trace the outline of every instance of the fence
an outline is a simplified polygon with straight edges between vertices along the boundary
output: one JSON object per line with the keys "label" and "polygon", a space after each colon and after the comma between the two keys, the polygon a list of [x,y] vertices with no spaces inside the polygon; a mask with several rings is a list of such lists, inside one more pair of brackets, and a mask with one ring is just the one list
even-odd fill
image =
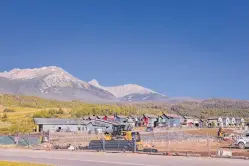
{"label": "fence", "polygon": [[[178,153],[198,153],[204,156],[210,156],[216,154],[217,150],[222,149],[232,151],[237,154],[241,154],[249,156],[249,152],[245,150],[241,150],[231,147],[234,142],[232,139],[227,141],[222,141],[215,136],[216,130],[218,129],[213,129],[213,136],[204,132],[211,129],[167,129],[163,128],[161,129],[157,129],[152,132],[147,132],[141,131],[140,133],[143,147],[145,151],[150,152],[155,152],[155,148],[160,152],[168,153],[168,154],[177,152]],[[88,150],[105,151],[109,150],[121,152],[128,150],[134,151],[137,145],[135,142],[127,141],[118,141],[110,143],[103,141],[103,134],[91,134],[80,132],[81,133],[65,132],[56,132],[54,133],[46,134],[47,139],[43,139],[43,141],[47,141],[51,146],[50,147],[56,149],[69,149],[73,145],[74,149],[83,150]],[[21,135],[17,145],[24,146],[35,145],[41,142],[38,136]],[[0,144],[16,144],[15,137],[11,136],[2,136],[0,139]],[[89,144],[91,140],[97,140],[91,142],[94,144]]]}
{"label": "fence", "polygon": [[23,146],[30,146],[37,145],[41,143],[41,138],[40,136],[24,135],[7,135],[3,136],[0,136],[0,145],[5,146],[12,145],[21,146],[25,147]]}

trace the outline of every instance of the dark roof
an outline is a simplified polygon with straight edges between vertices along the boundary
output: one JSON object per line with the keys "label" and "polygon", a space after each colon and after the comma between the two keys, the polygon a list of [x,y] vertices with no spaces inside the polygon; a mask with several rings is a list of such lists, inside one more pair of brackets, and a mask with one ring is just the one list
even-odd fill
{"label": "dark roof", "polygon": [[164,112],[164,115],[170,118],[180,118],[180,116],[176,114],[165,114]]}
{"label": "dark roof", "polygon": [[103,115],[105,116],[97,116],[97,118],[102,119],[108,116]]}
{"label": "dark roof", "polygon": [[74,125],[83,124],[87,124],[91,121],[88,121],[80,119],[76,119],[62,118],[34,118],[35,123],[38,124],[43,124],[47,125],[45,124],[60,125]]}
{"label": "dark roof", "polygon": [[95,116],[87,116],[89,117],[87,118],[92,120],[98,118]]}

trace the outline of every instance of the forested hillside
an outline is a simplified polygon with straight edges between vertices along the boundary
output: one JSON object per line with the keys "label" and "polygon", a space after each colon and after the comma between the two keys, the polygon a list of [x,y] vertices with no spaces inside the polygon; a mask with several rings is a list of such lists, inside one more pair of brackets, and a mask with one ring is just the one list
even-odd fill
{"label": "forested hillside", "polygon": [[243,100],[219,99],[211,99],[205,100],[201,102],[183,102],[175,104],[163,103],[158,102],[150,103],[135,103],[97,104],[91,104],[85,103],[78,101],[66,102],[54,100],[49,100],[31,96],[21,96],[2,94],[0,97],[0,104],[3,107],[17,107],[24,108],[47,109],[57,109],[62,108],[66,110],[70,110],[69,113],[73,116],[81,117],[80,116],[96,114],[97,115],[105,115],[103,114],[111,115],[115,113],[124,115],[135,114],[137,115],[145,113],[153,113],[158,114],[158,112],[165,112],[176,113],[182,115],[186,115],[199,117],[218,116],[238,116],[249,117],[249,101]]}
{"label": "forested hillside", "polygon": [[116,113],[120,115],[141,115],[145,113],[152,113],[158,115],[163,112],[168,113],[175,113],[184,116],[184,115],[193,116],[201,118],[207,118],[210,116],[229,116],[249,118],[249,102],[244,100],[235,100],[215,99],[211,99],[200,102],[183,102],[175,104],[164,103],[160,102],[146,103],[129,103],[101,104],[90,104],[77,101],[66,102],[53,100],[49,100],[31,96],[22,96],[2,94],[0,96],[0,110],[1,120],[0,133],[6,133],[27,132],[32,131],[33,127],[32,120],[33,117],[44,117],[48,118],[55,117],[62,117],[60,118],[69,117],[80,117],[88,115],[112,115]]}

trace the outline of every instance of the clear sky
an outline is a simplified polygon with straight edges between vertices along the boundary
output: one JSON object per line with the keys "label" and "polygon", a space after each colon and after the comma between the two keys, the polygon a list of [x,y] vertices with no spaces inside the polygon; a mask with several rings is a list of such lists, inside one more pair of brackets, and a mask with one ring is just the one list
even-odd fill
{"label": "clear sky", "polygon": [[188,96],[200,98],[219,97],[245,99],[249,99],[249,0],[243,0],[124,0],[76,0],[72,1],[66,0],[55,1],[47,0],[36,1],[32,0],[0,0],[0,71],[7,71],[13,68],[30,68],[53,65],[61,67],[78,78],[87,81],[95,78],[103,85],[114,85],[132,83],[141,85],[170,96]]}

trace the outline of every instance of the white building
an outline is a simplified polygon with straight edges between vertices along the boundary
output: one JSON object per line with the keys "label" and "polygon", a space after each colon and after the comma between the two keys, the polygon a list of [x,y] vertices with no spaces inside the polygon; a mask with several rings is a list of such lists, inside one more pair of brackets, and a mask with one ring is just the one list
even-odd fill
{"label": "white building", "polygon": [[229,118],[230,122],[230,126],[235,126],[236,125],[236,121],[234,117],[231,117]]}
{"label": "white building", "polygon": [[235,125],[238,126],[244,126],[245,124],[245,122],[243,118],[237,117],[235,119]]}

